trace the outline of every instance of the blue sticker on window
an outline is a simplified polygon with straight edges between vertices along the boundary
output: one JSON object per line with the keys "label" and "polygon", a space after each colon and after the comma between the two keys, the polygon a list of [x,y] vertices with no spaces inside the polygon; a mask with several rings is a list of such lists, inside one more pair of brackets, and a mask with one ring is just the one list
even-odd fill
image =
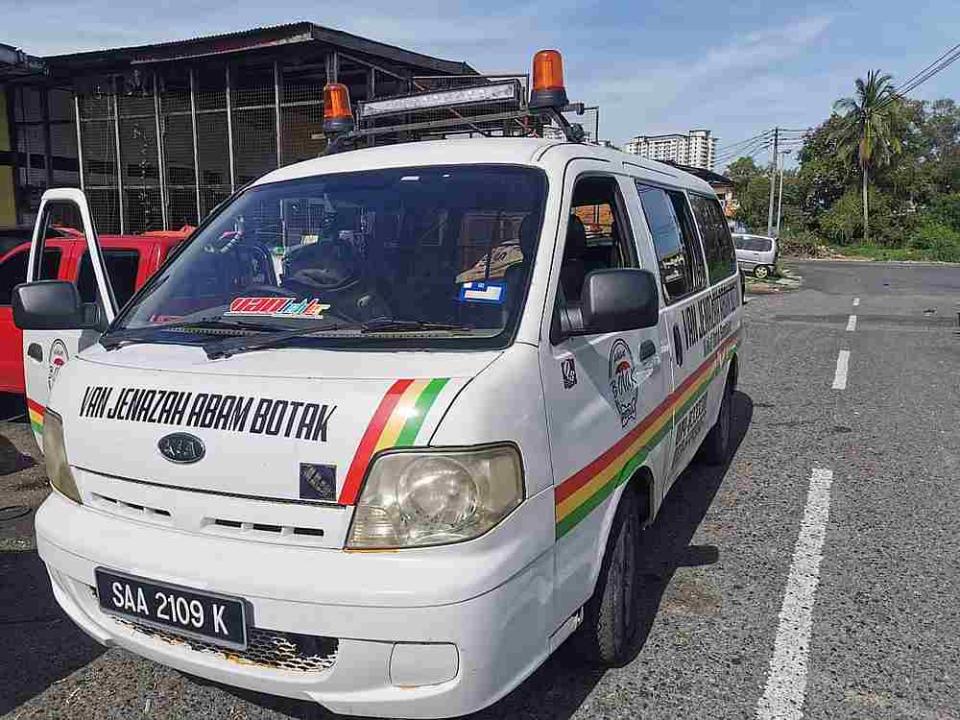
{"label": "blue sticker on window", "polygon": [[458,299],[462,302],[497,304],[504,304],[506,293],[506,285],[501,282],[490,282],[475,281],[463,283],[460,288]]}

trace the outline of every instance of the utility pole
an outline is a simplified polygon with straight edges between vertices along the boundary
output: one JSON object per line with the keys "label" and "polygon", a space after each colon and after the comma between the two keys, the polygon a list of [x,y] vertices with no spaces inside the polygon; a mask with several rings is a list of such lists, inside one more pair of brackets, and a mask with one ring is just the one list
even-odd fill
{"label": "utility pole", "polygon": [[783,179],[785,167],[785,161],[786,155],[790,154],[792,150],[788,149],[780,152],[779,187],[777,209],[775,232],[774,237],[778,238],[780,237],[780,233],[782,206],[783,184]]}
{"label": "utility pole", "polygon": [[779,128],[775,127],[772,162],[772,169],[770,179],[770,188],[768,216],[767,236],[772,236],[774,225],[774,211],[776,183],[776,174],[779,148],[778,150],[778,144]]}

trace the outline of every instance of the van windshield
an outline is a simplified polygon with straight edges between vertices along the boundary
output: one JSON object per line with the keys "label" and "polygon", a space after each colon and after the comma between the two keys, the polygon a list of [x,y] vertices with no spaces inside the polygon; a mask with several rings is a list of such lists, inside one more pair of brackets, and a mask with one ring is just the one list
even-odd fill
{"label": "van windshield", "polygon": [[510,342],[526,292],[542,219],[547,184],[542,171],[524,167],[463,165],[421,167],[326,175],[261,185],[245,191],[215,216],[125,310],[112,331],[170,327],[170,333],[180,332],[193,321],[248,326],[257,332],[305,330],[309,337],[293,331],[298,343],[311,344],[333,338],[346,343],[404,339],[419,346],[451,343],[495,347]]}

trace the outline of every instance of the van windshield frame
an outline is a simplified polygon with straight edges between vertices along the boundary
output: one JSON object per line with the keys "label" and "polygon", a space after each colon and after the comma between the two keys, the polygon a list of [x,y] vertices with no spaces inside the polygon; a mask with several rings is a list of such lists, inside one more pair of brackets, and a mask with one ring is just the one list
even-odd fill
{"label": "van windshield frame", "polygon": [[473,164],[415,166],[323,174],[249,186],[218,208],[169,258],[123,309],[104,337],[136,334],[140,342],[193,345],[210,339],[211,321],[222,321],[219,336],[240,324],[250,324],[244,334],[283,332],[291,336],[283,346],[392,347],[427,349],[501,349],[513,343],[526,302],[546,206],[548,179],[543,169],[525,164]]}

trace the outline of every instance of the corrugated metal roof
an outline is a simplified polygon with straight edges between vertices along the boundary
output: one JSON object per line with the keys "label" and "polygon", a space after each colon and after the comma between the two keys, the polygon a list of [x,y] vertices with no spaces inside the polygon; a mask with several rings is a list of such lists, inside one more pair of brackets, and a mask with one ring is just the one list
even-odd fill
{"label": "corrugated metal roof", "polygon": [[102,65],[109,62],[127,62],[139,64],[191,59],[301,42],[317,41],[374,57],[382,58],[418,69],[423,69],[444,74],[477,74],[467,63],[437,58],[306,21],[293,23],[255,28],[234,32],[142,45],[49,56],[44,58],[52,68],[67,70],[69,66],[86,65]]}

